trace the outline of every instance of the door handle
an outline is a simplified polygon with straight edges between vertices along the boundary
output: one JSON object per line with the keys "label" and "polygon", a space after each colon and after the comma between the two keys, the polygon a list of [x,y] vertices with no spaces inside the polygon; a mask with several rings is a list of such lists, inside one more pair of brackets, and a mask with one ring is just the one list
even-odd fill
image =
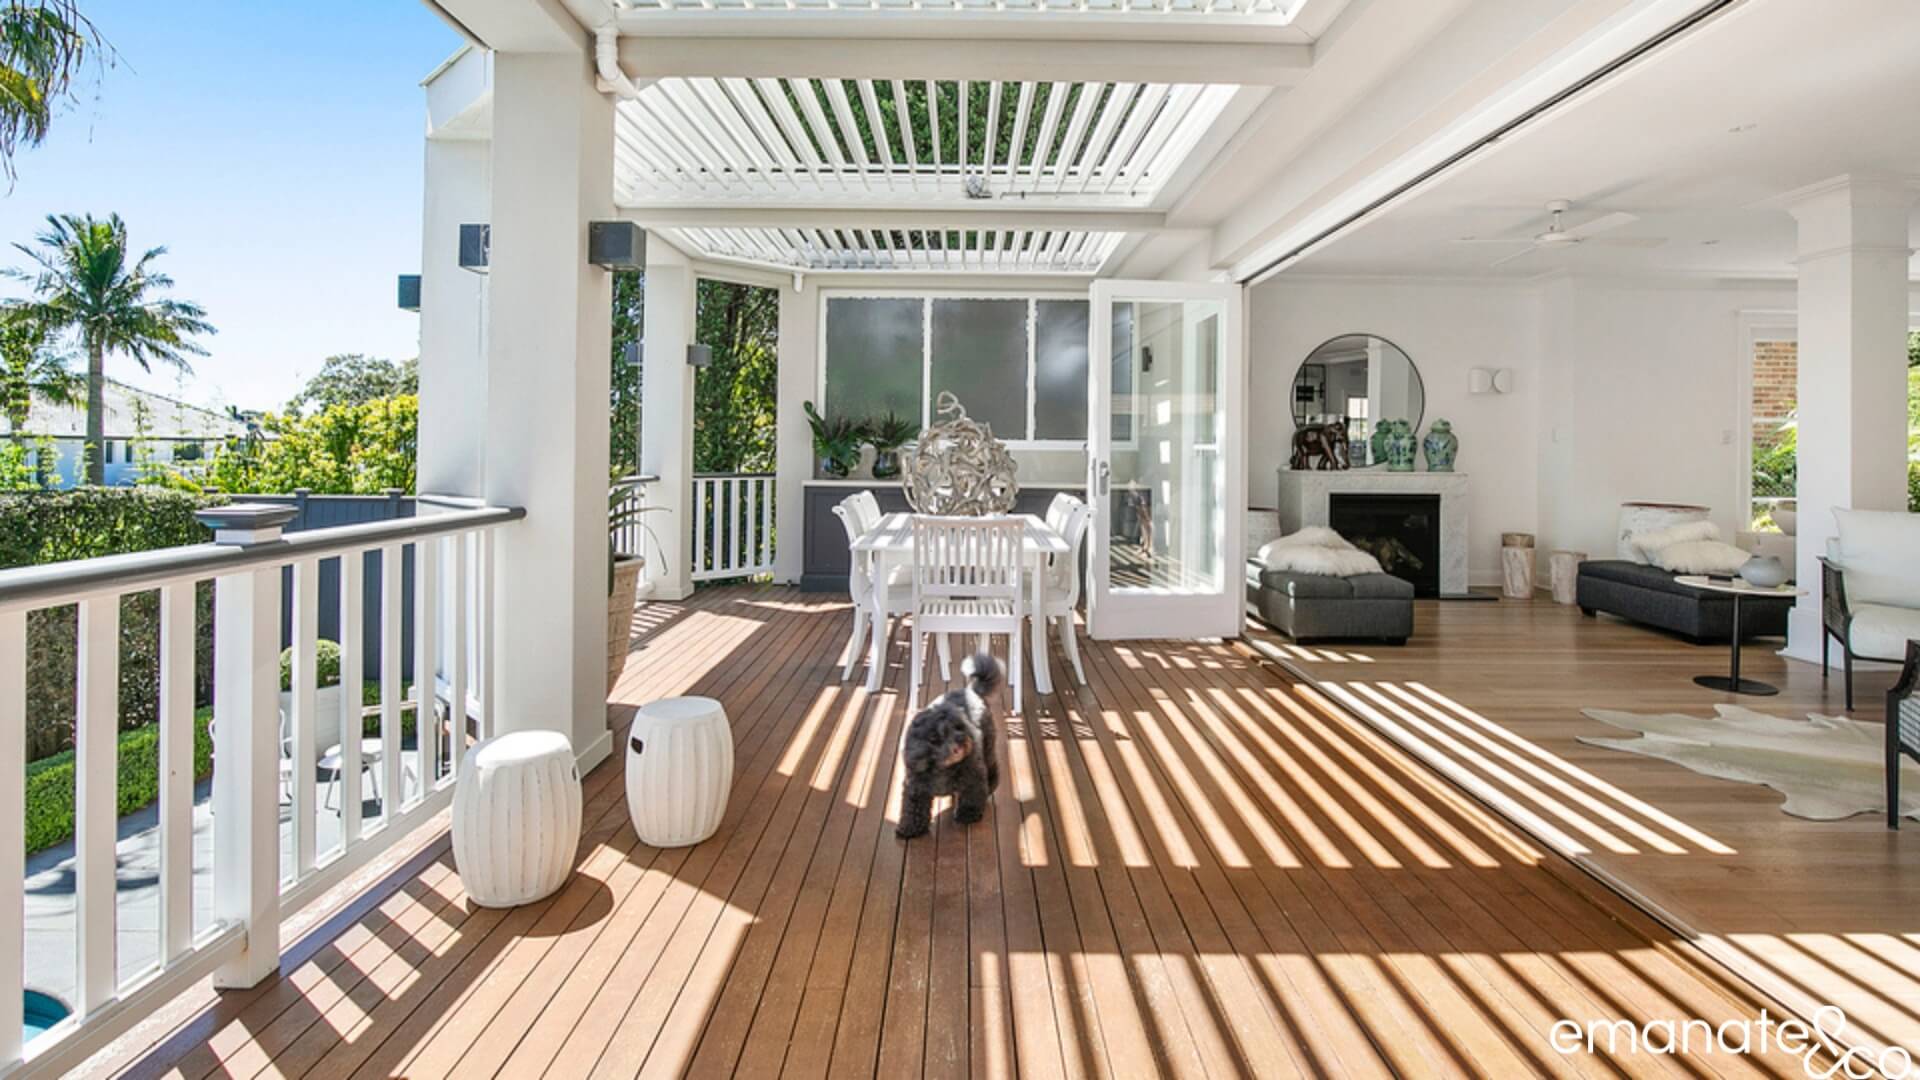
{"label": "door handle", "polygon": [[1104,497],[1109,494],[1111,471],[1108,461],[1103,460],[1096,463],[1096,474],[1097,496]]}

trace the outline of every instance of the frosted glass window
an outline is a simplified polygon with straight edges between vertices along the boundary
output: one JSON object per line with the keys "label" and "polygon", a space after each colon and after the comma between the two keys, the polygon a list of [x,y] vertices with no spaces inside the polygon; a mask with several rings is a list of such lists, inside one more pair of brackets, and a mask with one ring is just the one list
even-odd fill
{"label": "frosted glass window", "polygon": [[891,413],[917,421],[921,416],[924,339],[924,301],[916,298],[829,298],[826,311],[825,412],[828,416],[863,420]]}
{"label": "frosted glass window", "polygon": [[1079,441],[1087,438],[1089,303],[1076,300],[1037,300],[1035,306],[1035,438]]}
{"label": "frosted glass window", "polygon": [[[942,390],[954,392],[973,420],[988,424],[997,438],[1013,440],[1027,439],[1028,300],[935,299],[931,308],[931,376],[927,394],[930,406],[936,405]],[[939,423],[942,418],[934,412],[932,422]]]}

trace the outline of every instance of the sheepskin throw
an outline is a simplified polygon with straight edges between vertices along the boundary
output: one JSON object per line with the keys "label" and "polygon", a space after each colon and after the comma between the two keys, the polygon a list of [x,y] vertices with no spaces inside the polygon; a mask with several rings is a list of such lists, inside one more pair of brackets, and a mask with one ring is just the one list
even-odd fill
{"label": "sheepskin throw", "polygon": [[1652,564],[1660,568],[1678,574],[1734,574],[1752,557],[1751,552],[1716,539],[1699,539],[1668,544],[1652,553]]}
{"label": "sheepskin throw", "polygon": [[1358,549],[1334,531],[1325,527],[1311,526],[1263,545],[1255,559],[1268,569],[1308,575],[1347,577],[1383,572],[1375,556]]}

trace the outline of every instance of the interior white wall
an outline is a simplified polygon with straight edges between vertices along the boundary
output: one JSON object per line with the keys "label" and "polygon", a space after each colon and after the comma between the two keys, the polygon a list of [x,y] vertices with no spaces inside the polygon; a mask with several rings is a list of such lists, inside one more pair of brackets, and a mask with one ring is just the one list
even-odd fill
{"label": "interior white wall", "polygon": [[1742,312],[1791,310],[1796,296],[1793,282],[1755,283],[1572,279],[1553,282],[1541,291],[1540,379],[1542,384],[1539,471],[1541,547],[1581,550],[1595,557],[1613,557],[1619,504],[1630,499],[1690,503],[1711,507],[1712,519],[1729,539],[1746,525],[1742,471],[1747,467],[1743,401],[1747,398]]}
{"label": "interior white wall", "polygon": [[[1533,463],[1536,423],[1539,289],[1522,285],[1460,280],[1325,278],[1282,275],[1248,290],[1250,362],[1248,505],[1273,506],[1277,492],[1277,470],[1288,462],[1292,433],[1291,386],[1298,367],[1316,346],[1343,333],[1372,333],[1392,341],[1408,354],[1422,377],[1426,399],[1422,434],[1436,417],[1450,420],[1461,442],[1457,470],[1470,475],[1470,582],[1483,585],[1497,581],[1499,532],[1535,530],[1537,520],[1536,479]],[[1468,371],[1485,365],[1515,370],[1514,392],[1504,395],[1470,395]]]}

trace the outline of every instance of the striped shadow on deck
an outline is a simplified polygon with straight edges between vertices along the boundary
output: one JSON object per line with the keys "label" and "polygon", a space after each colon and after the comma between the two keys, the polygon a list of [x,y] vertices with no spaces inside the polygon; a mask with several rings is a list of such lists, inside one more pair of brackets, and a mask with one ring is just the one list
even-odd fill
{"label": "striped shadow on deck", "polygon": [[1062,678],[1057,695],[1028,694],[1030,716],[1006,717],[1003,781],[985,822],[959,828],[940,802],[933,833],[909,844],[894,838],[896,742],[904,716],[904,636],[896,635],[882,692],[838,680],[850,619],[846,601],[766,587],[703,590],[683,605],[648,604],[618,701],[700,692],[727,704],[738,744],[734,793],[720,834],[696,848],[658,851],[639,844],[626,819],[618,758],[589,775],[579,875],[553,899],[504,913],[470,906],[444,853],[390,883],[391,892],[266,990],[221,1012],[221,1005],[128,1070],[135,1076],[773,1076],[1119,1076],[1785,1074],[1800,1063],[1716,1055],[1687,1061],[1620,1048],[1613,1060],[1556,1054],[1548,1040],[1555,1020],[1722,1021],[1751,1015],[1763,1005],[1625,904],[1506,826],[1315,692],[1230,643],[1091,643],[1086,688]]}

